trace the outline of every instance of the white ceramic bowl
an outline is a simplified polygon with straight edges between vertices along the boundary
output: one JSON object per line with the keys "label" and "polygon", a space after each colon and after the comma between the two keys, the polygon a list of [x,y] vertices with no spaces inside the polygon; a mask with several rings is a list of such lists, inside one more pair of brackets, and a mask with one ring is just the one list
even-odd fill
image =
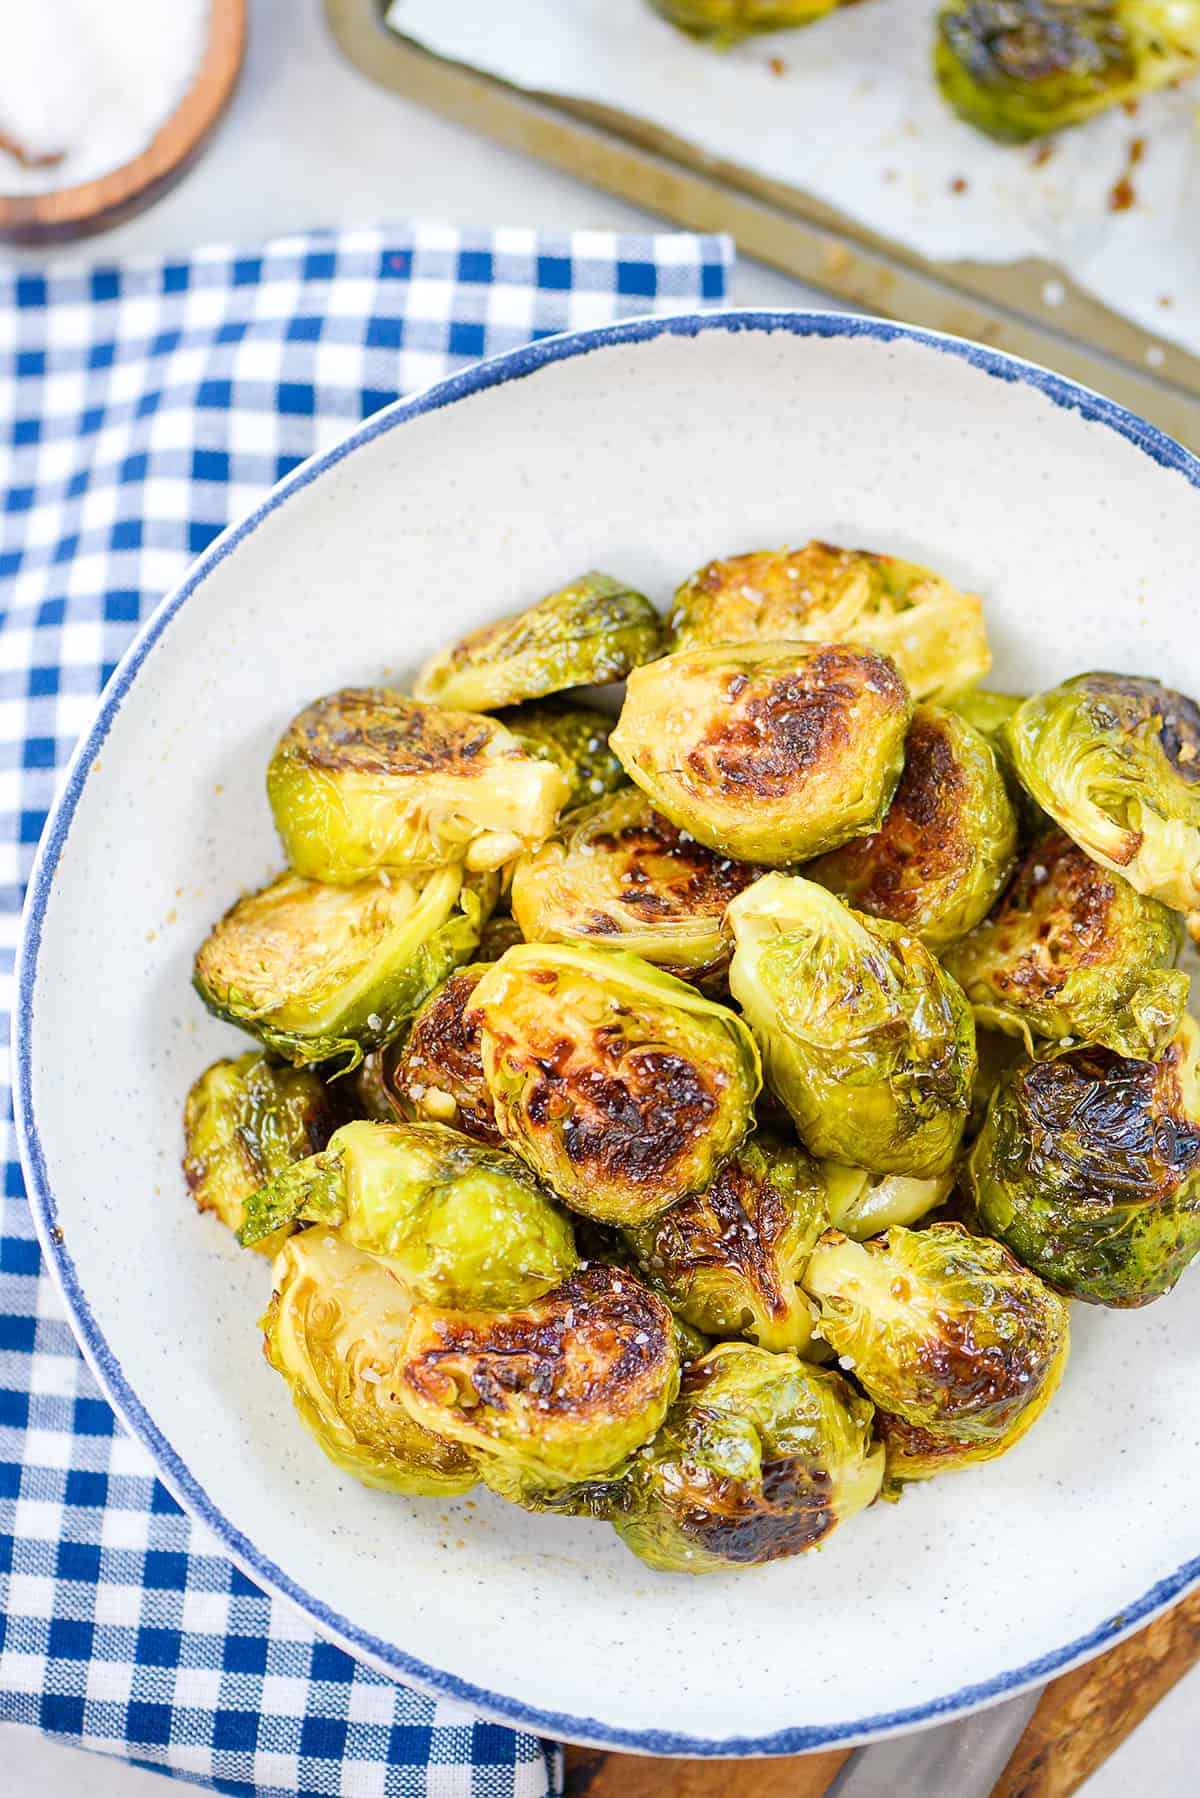
{"label": "white ceramic bowl", "polygon": [[819,1553],[751,1573],[693,1580],[646,1571],[603,1525],[527,1516],[494,1500],[406,1501],[360,1489],[324,1461],[259,1352],[255,1324],[267,1295],[267,1268],[188,1204],[179,1171],[181,1101],[194,1075],[241,1039],[207,1017],[188,984],[192,950],[233,895],[272,873],[280,859],[264,795],[263,773],[274,738],[303,701],[346,682],[398,681],[447,636],[528,601],[587,565],[613,569],[665,603],[676,580],[714,553],[813,537],[895,551],[986,595],[999,686],[1024,690],[1094,666],[1144,672],[1200,692],[1196,556],[1200,463],[1145,424],[1065,381],[976,347],[869,320],[820,315],[729,314],[642,322],[546,342],[481,366],[381,415],[286,481],[247,521],[221,538],[156,613],[112,681],[49,825],[31,887],[19,976],[17,1087],[26,1171],[39,1230],[83,1346],[118,1411],[150,1449],[166,1482],[257,1581],[292,1598],[321,1630],[389,1673],[547,1733],[665,1753],[785,1753],[864,1738],[967,1711],[1095,1653],[1200,1579],[1199,1275],[1141,1314],[1076,1308],[1073,1364],[1048,1418],[1000,1464],[941,1480],[856,1519]]}

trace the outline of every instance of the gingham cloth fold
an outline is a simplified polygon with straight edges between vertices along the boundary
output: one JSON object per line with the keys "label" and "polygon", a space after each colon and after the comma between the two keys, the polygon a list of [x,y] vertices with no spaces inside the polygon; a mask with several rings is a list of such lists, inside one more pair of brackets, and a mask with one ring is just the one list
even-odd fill
{"label": "gingham cloth fold", "polygon": [[[133,631],[197,552],[276,480],[380,406],[476,359],[551,333],[654,310],[681,310],[724,298],[732,255],[726,239],[581,232],[557,239],[522,230],[475,232],[424,225],[289,238],[243,254],[224,249],[87,270],[0,270],[0,1001],[7,1041],[13,960],[23,888],[59,772]],[[243,1578],[157,1482],[148,1458],[116,1421],[78,1353],[37,1247],[16,1157],[5,1056],[2,1118],[5,1176],[0,1228],[0,1720],[17,1721],[232,1794],[385,1798],[543,1798],[562,1789],[558,1749],[392,1684],[316,1638],[302,1618]]]}

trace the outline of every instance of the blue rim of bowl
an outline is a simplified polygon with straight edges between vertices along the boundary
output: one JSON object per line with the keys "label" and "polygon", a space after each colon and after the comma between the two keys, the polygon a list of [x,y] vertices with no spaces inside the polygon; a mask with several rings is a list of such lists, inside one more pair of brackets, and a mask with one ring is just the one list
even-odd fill
{"label": "blue rim of bowl", "polygon": [[292,1601],[323,1632],[390,1675],[524,1729],[545,1735],[668,1756],[790,1755],[862,1741],[953,1718],[1029,1687],[1105,1649],[1200,1582],[1200,1556],[1190,1560],[1091,1631],[1028,1663],[936,1698],[895,1711],[826,1725],[794,1726],[763,1736],[711,1738],[610,1726],[599,1719],[547,1711],[506,1694],[488,1690],[426,1663],[354,1624],[301,1586],[223,1516],[143,1406],[97,1324],[61,1236],[32,1101],[32,1008],[43,922],[57,866],[91,767],[140,668],[175,615],[251,531],[295,494],[365,443],[413,419],[582,354],[667,337],[696,337],[713,332],[903,341],[958,358],[994,378],[1035,388],[1054,404],[1114,432],[1200,489],[1200,460],[1163,432],[1112,401],[1054,373],[976,343],[880,319],[825,312],[715,311],[644,318],[543,339],[469,367],[373,416],[330,450],[304,463],[210,546],[175,590],[165,596],[129,647],[103,692],[95,719],[76,751],[42,837],[29,884],[18,953],[13,1069],[19,1146],[40,1243],[64,1298],[76,1336],[114,1408],[150,1453],[165,1483],[252,1579]]}

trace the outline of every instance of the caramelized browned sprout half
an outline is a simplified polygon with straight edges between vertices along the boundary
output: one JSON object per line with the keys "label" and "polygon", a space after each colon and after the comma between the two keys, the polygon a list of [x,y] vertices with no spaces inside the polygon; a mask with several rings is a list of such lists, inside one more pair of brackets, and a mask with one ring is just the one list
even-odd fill
{"label": "caramelized browned sprout half", "polygon": [[854,642],[891,657],[915,698],[943,698],[965,690],[987,673],[991,662],[979,596],[961,593],[928,569],[874,552],[843,549],[814,541],[797,550],[760,551],[711,561],[678,589],[669,623],[668,649],[757,641]]}
{"label": "caramelized browned sprout half", "polygon": [[406,1043],[391,1046],[383,1056],[383,1083],[397,1111],[415,1121],[432,1121],[450,1125],[482,1143],[497,1145],[502,1141],[483,1070],[479,1016],[470,1009],[470,1002],[487,964],[477,963],[456,972],[429,998],[416,1017]]}

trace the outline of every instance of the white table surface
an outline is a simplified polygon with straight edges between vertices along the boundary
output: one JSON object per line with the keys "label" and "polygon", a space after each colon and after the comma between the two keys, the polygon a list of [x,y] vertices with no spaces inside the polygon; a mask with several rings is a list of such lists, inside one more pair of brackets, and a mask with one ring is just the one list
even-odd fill
{"label": "white table surface", "polygon": [[[215,140],[197,167],[157,206],[102,237],[49,252],[0,252],[0,258],[38,263],[189,249],[206,242],[253,242],[291,230],[422,216],[467,224],[640,229],[662,221],[437,117],[371,84],[345,61],[324,28],[318,0],[251,0],[250,44],[239,90]],[[1164,1798],[1191,1798],[1200,1788],[1196,1767],[1200,1736],[1200,1674],[1197,1668],[1085,1787],[1085,1798],[1126,1798],[1132,1793]],[[164,1798],[168,1789],[159,1776],[43,1740],[29,1729],[0,1725],[0,1798]],[[823,296],[774,271],[743,260],[735,277],[732,300],[741,305],[823,305]]]}

